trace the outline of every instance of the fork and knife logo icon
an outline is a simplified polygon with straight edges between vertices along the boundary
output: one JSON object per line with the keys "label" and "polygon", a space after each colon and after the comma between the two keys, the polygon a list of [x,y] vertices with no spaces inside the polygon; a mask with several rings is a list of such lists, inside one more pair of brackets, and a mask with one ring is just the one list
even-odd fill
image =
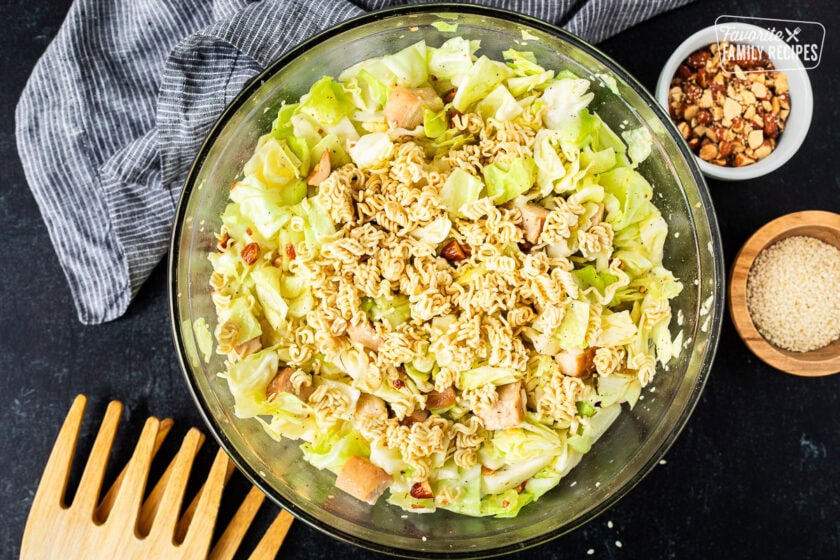
{"label": "fork and knife logo icon", "polygon": [[786,27],[784,28],[786,35],[785,41],[789,43],[792,41],[798,43],[799,43],[798,35],[802,32],[801,27],[796,26],[792,31]]}

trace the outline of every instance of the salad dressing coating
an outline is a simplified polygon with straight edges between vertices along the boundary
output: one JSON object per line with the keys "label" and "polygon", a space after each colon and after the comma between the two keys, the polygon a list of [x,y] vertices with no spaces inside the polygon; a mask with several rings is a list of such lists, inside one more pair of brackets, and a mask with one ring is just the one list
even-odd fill
{"label": "salad dressing coating", "polygon": [[[588,106],[593,97],[588,79],[540,67],[530,53],[505,51],[506,63],[477,55],[478,42],[455,37],[436,49],[420,42],[392,55],[361,62],[334,78],[322,77],[298,102],[282,105],[271,131],[261,138],[230,193],[231,202],[224,211],[210,280],[216,311],[217,351],[227,356],[225,372],[239,418],[256,418],[271,437],[300,440],[304,458],[316,468],[336,472],[339,488],[372,504],[387,490],[387,502],[413,512],[430,512],[439,507],[469,515],[512,516],[559,483],[619,415],[622,403],[635,404],[641,389],[679,350],[668,329],[671,300],[682,286],[661,264],[667,225],[652,201],[652,187],[637,170],[629,148]],[[646,135],[634,130],[628,141],[644,141]]]}

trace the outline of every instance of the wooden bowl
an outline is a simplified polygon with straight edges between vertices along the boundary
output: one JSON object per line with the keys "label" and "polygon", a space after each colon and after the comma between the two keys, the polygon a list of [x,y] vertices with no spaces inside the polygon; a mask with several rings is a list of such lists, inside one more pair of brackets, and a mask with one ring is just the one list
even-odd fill
{"label": "wooden bowl", "polygon": [[840,248],[840,214],[823,211],[803,211],[785,215],[770,222],[762,227],[751,236],[739,251],[732,266],[728,288],[729,309],[732,320],[742,340],[756,356],[769,365],[790,374],[811,377],[828,375],[840,372],[840,338],[824,347],[808,352],[791,352],[772,345],[759,333],[748,312],[746,291],[748,274],[756,257],[762,250],[778,241],[794,236],[810,236]]}

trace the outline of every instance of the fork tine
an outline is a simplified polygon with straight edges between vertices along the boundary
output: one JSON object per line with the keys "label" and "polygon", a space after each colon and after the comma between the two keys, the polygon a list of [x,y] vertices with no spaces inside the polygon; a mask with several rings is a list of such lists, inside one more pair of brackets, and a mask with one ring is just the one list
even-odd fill
{"label": "fork tine", "polygon": [[[158,510],[164,490],[166,489],[167,483],[175,464],[175,458],[169,464],[142,505],[138,523],[138,534],[143,535],[148,535],[150,531]],[[204,435],[198,431],[199,435],[198,447],[204,443]],[[160,431],[157,439],[161,439]],[[171,420],[169,424],[171,427]]]}
{"label": "fork tine", "polygon": [[[123,480],[127,472],[128,466],[127,464],[117,477],[101,502],[97,511],[96,516],[98,521],[104,521],[108,516],[113,506],[113,504]],[[161,421],[158,430],[155,440],[152,456],[155,457],[174,423],[170,417]],[[141,513],[141,521],[143,516]]]}
{"label": "fork tine", "polygon": [[93,515],[101,490],[106,468],[110,457],[110,453],[123,410],[122,404],[118,401],[111,401],[108,406],[83,472],[72,506],[82,515]]}
{"label": "fork tine", "polygon": [[81,394],[76,396],[56,439],[34,497],[33,506],[43,501],[56,499],[61,507],[66,507],[64,500],[77,441],[81,426],[87,401],[86,396]]}
{"label": "fork tine", "polygon": [[223,449],[219,449],[206,481],[201,490],[198,504],[182,545],[187,557],[206,557],[210,547],[223,489],[224,489],[228,466],[230,462]]}
{"label": "fork tine", "polygon": [[[204,485],[203,485],[196,494],[191,502],[184,512],[176,530],[176,535],[175,542],[183,542],[186,536],[187,531],[194,515],[197,505],[204,489]],[[224,480],[226,485],[233,473],[235,469],[233,462],[229,461],[225,474]]]}
{"label": "fork tine", "polygon": [[202,433],[195,429],[191,429],[185,437],[178,453],[170,465],[171,469],[166,470],[171,473],[167,476],[166,485],[159,503],[150,534],[158,538],[167,537],[172,542],[181,507],[181,506],[194,459],[203,441]]}
{"label": "fork tine", "polygon": [[274,560],[295,518],[285,510],[281,510],[269,528],[263,536],[250,556],[248,560]]}
{"label": "fork tine", "polygon": [[264,500],[265,495],[254,485],[245,498],[212,550],[208,560],[232,560],[246,532]]}
{"label": "fork tine", "polygon": [[154,445],[160,422],[157,418],[149,417],[146,422],[132,456],[128,463],[126,475],[117,494],[113,507],[106,523],[115,525],[114,530],[132,534],[135,530],[141,502],[143,497],[151,461]]}

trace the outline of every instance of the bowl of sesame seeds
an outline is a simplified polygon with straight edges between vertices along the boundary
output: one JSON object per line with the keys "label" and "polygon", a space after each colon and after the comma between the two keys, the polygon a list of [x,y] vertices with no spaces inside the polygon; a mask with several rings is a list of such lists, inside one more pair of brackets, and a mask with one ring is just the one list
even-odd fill
{"label": "bowl of sesame seeds", "polygon": [[766,224],[750,237],[737,255],[731,271],[728,293],[731,318],[740,336],[751,351],[764,362],[786,373],[810,377],[828,375],[840,372],[840,214],[823,211],[804,211],[785,215]]}

